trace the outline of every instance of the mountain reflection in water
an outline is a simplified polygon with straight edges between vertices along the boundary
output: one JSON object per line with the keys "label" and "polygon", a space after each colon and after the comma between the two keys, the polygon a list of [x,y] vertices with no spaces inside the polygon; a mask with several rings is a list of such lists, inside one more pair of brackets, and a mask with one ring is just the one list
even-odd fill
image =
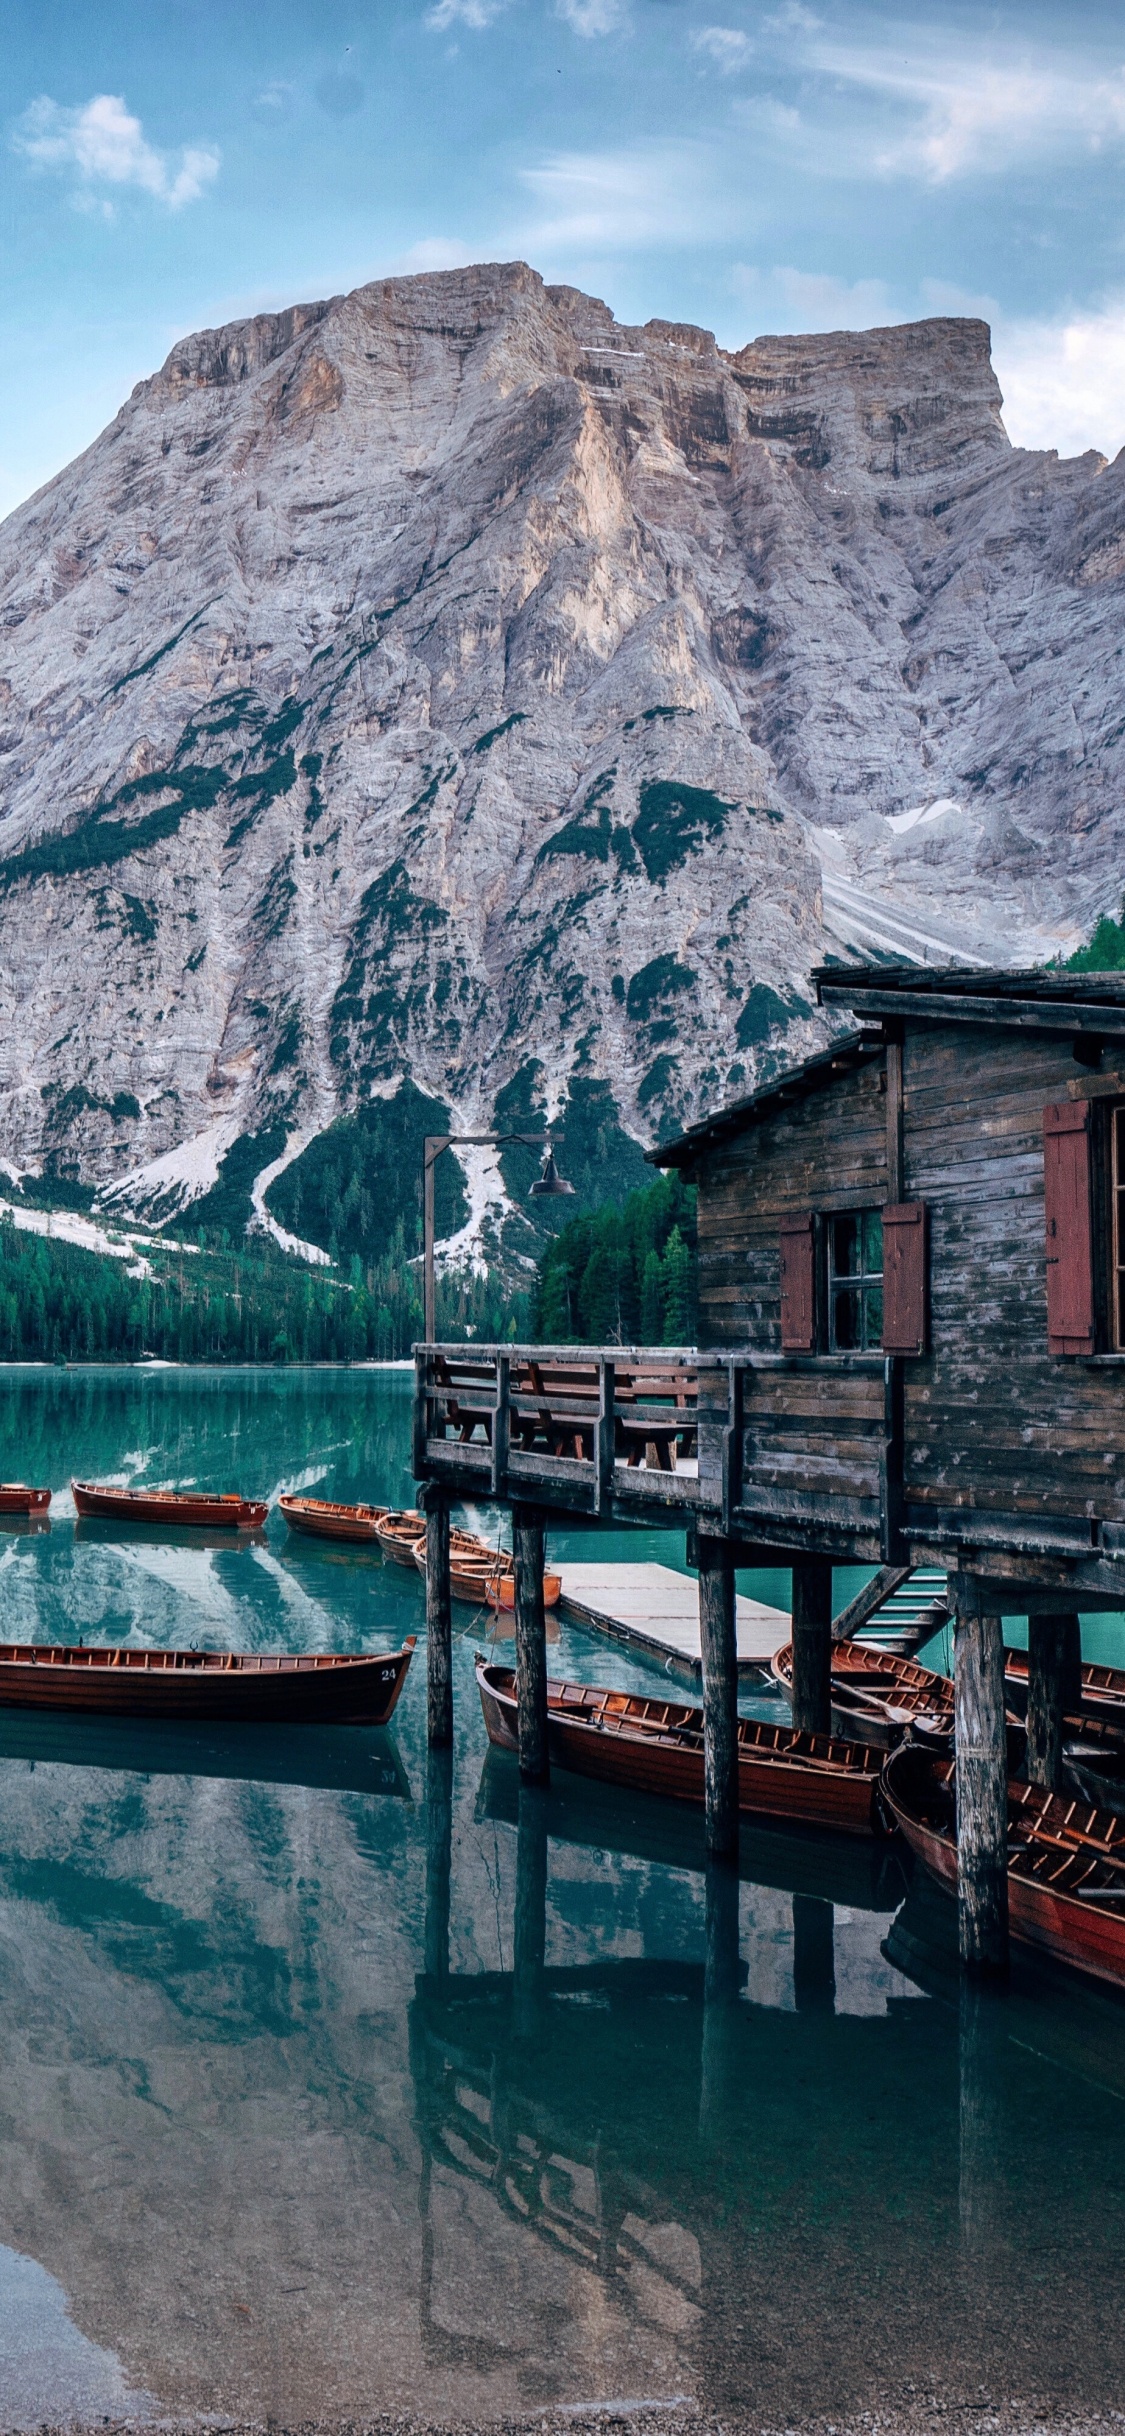
{"label": "mountain reflection in water", "polygon": [[[989,2002],[961,1989],[952,1960],[949,1905],[888,1846],[747,1826],[738,1872],[707,1869],[696,1815],[559,1776],[546,1794],[521,1793],[514,1764],[486,1748],[471,1668],[478,1620],[456,1644],[456,1750],[426,1756],[422,1647],[388,1733],[168,1728],[0,1712],[0,2240],[68,2304],[68,2407],[99,2416],[138,2394],[159,2410],[295,2420],[393,2412],[479,2422],[545,2406],[664,2394],[783,2425],[917,2388],[1114,2406],[1125,2384],[1119,2268],[1125,2222],[1125,2008],[1106,1991],[1019,1964],[1009,1994]],[[67,1521],[0,1550],[4,1630],[158,1644],[230,1632],[238,1647],[393,1646],[423,1623],[421,1583],[404,1571],[292,1544],[271,1514],[264,1550],[84,1542]],[[302,1479],[328,1496],[407,1498],[408,1380],[367,1374],[224,1383],[165,1373],[108,1387],[46,1374],[50,1428],[22,1380],[11,1425],[33,1432],[50,1480],[74,1470],[271,1489]],[[588,1679],[653,1683],[621,1650],[564,1628],[563,1665]],[[28,2394],[45,2389],[60,2314],[28,2320],[19,2364]],[[0,1470],[28,1470],[12,1436]]]}

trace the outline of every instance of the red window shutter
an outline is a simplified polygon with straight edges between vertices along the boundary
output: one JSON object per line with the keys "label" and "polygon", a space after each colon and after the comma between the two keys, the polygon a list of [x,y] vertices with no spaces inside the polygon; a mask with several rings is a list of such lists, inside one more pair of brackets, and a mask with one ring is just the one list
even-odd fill
{"label": "red window shutter", "polygon": [[883,1323],[883,1348],[887,1353],[919,1356],[927,1349],[927,1309],[926,1206],[918,1202],[884,1207],[882,1213],[884,1284]]}
{"label": "red window shutter", "polygon": [[812,1213],[803,1213],[783,1220],[780,1233],[781,1343],[784,1350],[811,1352],[815,1350],[815,1273],[814,1222]]}
{"label": "red window shutter", "polygon": [[1091,1354],[1095,1351],[1093,1258],[1089,1103],[1066,1101],[1044,1109],[1044,1169],[1046,1230],[1048,1343],[1051,1353],[1067,1355]]}

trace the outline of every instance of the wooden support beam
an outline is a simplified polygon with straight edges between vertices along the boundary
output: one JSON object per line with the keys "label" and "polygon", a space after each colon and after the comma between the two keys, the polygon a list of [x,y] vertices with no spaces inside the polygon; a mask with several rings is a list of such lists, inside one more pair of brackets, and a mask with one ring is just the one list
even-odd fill
{"label": "wooden support beam", "polygon": [[1028,1742],[1027,1765],[1029,1781],[1056,1791],[1063,1784],[1063,1749],[1066,1713],[1076,1711],[1080,1700],[1081,1670],[1080,1626],[1076,1613],[1050,1613],[1028,1616],[1029,1671],[1027,1721]]}
{"label": "wooden support beam", "polygon": [[959,1947],[965,1968],[978,1973],[1002,1973],[1008,1966],[1007,1765],[1002,1627],[1000,1616],[986,1607],[987,1586],[973,1576],[959,1571],[948,1578],[955,1621],[955,1718]]}
{"label": "wooden support beam", "polygon": [[451,1746],[453,1737],[452,1664],[449,1501],[446,1492],[430,1487],[425,1491],[426,1538],[427,1713],[428,1743],[433,1750]]}
{"label": "wooden support beam", "polygon": [[738,1824],[737,1664],[735,1574],[732,1549],[725,1539],[700,1536],[698,1541],[700,1646],[702,1663],[706,1845],[710,1855],[732,1857],[738,1855]]}
{"label": "wooden support beam", "polygon": [[519,1765],[521,1777],[528,1783],[545,1784],[549,1781],[546,1638],[543,1590],[544,1552],[544,1528],[542,1512],[534,1506],[513,1505],[513,1548]]}
{"label": "wooden support beam", "polygon": [[804,1731],[829,1733],[831,1718],[832,1571],[831,1561],[823,1557],[797,1558],[792,1565],[793,1725]]}

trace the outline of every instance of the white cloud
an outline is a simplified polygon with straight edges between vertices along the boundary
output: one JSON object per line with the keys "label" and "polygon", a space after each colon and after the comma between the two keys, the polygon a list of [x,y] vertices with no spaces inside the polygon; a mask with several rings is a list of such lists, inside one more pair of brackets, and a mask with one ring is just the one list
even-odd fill
{"label": "white cloud", "polygon": [[1056,448],[1061,456],[1075,456],[1093,448],[1112,458],[1125,444],[1125,296],[1063,319],[998,322],[993,335],[993,361],[1004,396],[1004,422],[1014,445],[1037,449]]}
{"label": "white cloud", "polygon": [[972,172],[1005,170],[1018,158],[1095,153],[1125,136],[1125,69],[1080,64],[1073,53],[1006,49],[960,38],[955,43],[901,31],[875,49],[822,38],[809,43],[804,57],[822,74],[913,112],[913,124],[874,150],[874,165],[880,172],[918,176],[935,185]]}
{"label": "white cloud", "polygon": [[425,22],[433,30],[444,31],[457,24],[462,24],[474,31],[481,31],[488,27],[507,4],[507,0],[437,0],[437,4],[427,14]]}
{"label": "white cloud", "polygon": [[754,45],[743,31],[717,25],[702,28],[692,36],[692,47],[708,56],[724,74],[736,72],[747,64],[753,53]]}
{"label": "white cloud", "polygon": [[627,15],[625,0],[557,0],[557,13],[580,37],[591,38],[606,36],[618,30]]}
{"label": "white cloud", "polygon": [[211,146],[186,146],[176,154],[161,152],[147,141],[140,121],[128,111],[122,96],[99,94],[80,107],[65,108],[44,95],[29,105],[13,138],[16,149],[35,165],[77,177],[79,198],[96,202],[99,189],[138,188],[173,210],[199,198],[218,173],[220,154]]}
{"label": "white cloud", "polygon": [[518,241],[530,257],[578,245],[601,251],[723,233],[725,207],[710,195],[711,167],[704,147],[684,143],[616,153],[559,153],[522,173],[523,180],[546,209],[547,217],[520,232]]}

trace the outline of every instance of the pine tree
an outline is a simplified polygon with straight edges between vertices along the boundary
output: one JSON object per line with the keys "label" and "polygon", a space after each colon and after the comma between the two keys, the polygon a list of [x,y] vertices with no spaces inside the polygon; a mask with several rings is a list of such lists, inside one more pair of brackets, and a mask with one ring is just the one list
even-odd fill
{"label": "pine tree", "polygon": [[661,1265],[661,1281],[664,1318],[662,1343],[673,1346],[683,1346],[691,1343],[694,1333],[691,1257],[677,1224],[669,1236]]}
{"label": "pine tree", "polygon": [[648,1344],[662,1343],[665,1322],[663,1270],[660,1254],[652,1248],[646,1255],[644,1261],[641,1306],[641,1342]]}

